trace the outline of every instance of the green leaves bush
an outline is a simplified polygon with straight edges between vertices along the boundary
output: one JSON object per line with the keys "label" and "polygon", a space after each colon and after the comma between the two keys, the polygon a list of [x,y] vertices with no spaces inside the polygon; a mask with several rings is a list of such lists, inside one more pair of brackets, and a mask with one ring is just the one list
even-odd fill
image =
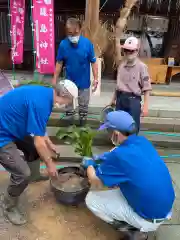
{"label": "green leaves bush", "polygon": [[72,145],[74,148],[75,153],[80,154],[78,155],[83,156],[92,157],[93,155],[92,150],[92,146],[93,140],[97,133],[97,131],[93,130],[90,127],[86,126],[88,127],[79,128],[75,126],[71,126],[68,128],[63,128],[59,129],[56,135],[58,139],[64,140],[64,143],[67,144]]}

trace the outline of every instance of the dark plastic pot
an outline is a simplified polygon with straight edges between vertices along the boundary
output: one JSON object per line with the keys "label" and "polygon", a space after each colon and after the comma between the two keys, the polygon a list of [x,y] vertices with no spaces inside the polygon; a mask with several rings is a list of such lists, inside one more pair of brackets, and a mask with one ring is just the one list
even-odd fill
{"label": "dark plastic pot", "polygon": [[75,173],[75,174],[84,178],[82,185],[84,186],[82,190],[74,192],[65,192],[56,188],[53,184],[53,180],[51,178],[50,185],[52,190],[57,201],[58,202],[67,205],[78,205],[84,202],[90,187],[86,173],[86,171],[80,167],[64,167],[58,171],[59,175],[65,173]]}

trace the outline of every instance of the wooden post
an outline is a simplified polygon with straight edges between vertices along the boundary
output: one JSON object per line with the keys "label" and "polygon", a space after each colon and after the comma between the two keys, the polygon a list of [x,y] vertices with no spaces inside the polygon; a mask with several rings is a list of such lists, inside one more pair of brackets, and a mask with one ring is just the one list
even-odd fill
{"label": "wooden post", "polygon": [[86,0],[85,16],[85,25],[89,27],[90,28],[91,13],[92,8],[91,7],[91,0]]}
{"label": "wooden post", "polygon": [[94,35],[96,31],[99,24],[99,14],[100,0],[91,0],[91,9],[92,7],[91,14],[91,24],[90,22],[91,26],[91,30],[93,36]]}
{"label": "wooden post", "polygon": [[100,0],[86,0],[85,18],[85,24],[86,28],[90,29],[89,30],[88,34],[86,30],[85,36],[86,35],[88,38],[87,34],[88,35],[90,35],[89,37],[91,37],[95,34],[96,29],[99,23],[99,12]]}
{"label": "wooden post", "polygon": [[[95,39],[96,39],[96,35],[99,28],[99,14],[100,0],[86,0],[85,20],[85,33],[84,35],[92,41],[93,44]],[[99,80],[98,88],[95,93],[93,93],[95,95],[99,96],[101,91],[101,61],[98,57],[97,61],[98,65],[98,82]],[[92,72],[92,68],[91,71],[91,82],[94,80]],[[92,93],[92,91],[91,90],[91,95]]]}

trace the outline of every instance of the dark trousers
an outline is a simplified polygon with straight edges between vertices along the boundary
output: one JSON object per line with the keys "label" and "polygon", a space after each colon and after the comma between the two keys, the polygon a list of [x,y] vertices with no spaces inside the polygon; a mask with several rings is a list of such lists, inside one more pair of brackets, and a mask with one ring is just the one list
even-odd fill
{"label": "dark trousers", "polygon": [[[87,118],[88,112],[88,108],[90,97],[90,88],[86,89],[79,89],[78,92],[78,100],[79,110],[79,114],[80,118]],[[75,113],[75,109],[73,108],[73,104],[71,103],[66,106],[66,115],[72,117]]]}
{"label": "dark trousers", "polygon": [[[21,195],[21,194],[25,189],[28,185],[30,176],[31,176],[31,172],[27,163],[27,162],[31,162],[36,160],[39,159],[39,156],[34,145],[34,141],[32,137],[30,136],[29,136],[24,138],[24,140],[19,140],[13,143],[14,142],[12,142],[1,148],[0,149],[0,163],[11,175],[10,179],[10,183],[8,187],[8,191],[9,195],[13,197],[17,197]],[[23,157],[18,150],[18,149],[22,151],[24,155]]]}
{"label": "dark trousers", "polygon": [[137,129],[138,133],[140,129],[140,125],[141,107],[141,97],[139,96],[134,95],[133,93],[129,93],[118,91],[116,93],[116,110],[122,110],[128,112],[133,118],[136,123]]}

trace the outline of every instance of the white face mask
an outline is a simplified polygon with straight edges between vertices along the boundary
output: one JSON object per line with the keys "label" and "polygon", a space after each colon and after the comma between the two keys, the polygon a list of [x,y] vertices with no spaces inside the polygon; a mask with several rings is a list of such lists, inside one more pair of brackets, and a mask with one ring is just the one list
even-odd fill
{"label": "white face mask", "polygon": [[79,40],[80,36],[69,36],[68,38],[71,43],[76,44],[80,41]]}
{"label": "white face mask", "polygon": [[118,133],[117,135],[114,131],[111,138],[111,140],[113,145],[117,146],[118,144],[119,146],[118,137]]}

